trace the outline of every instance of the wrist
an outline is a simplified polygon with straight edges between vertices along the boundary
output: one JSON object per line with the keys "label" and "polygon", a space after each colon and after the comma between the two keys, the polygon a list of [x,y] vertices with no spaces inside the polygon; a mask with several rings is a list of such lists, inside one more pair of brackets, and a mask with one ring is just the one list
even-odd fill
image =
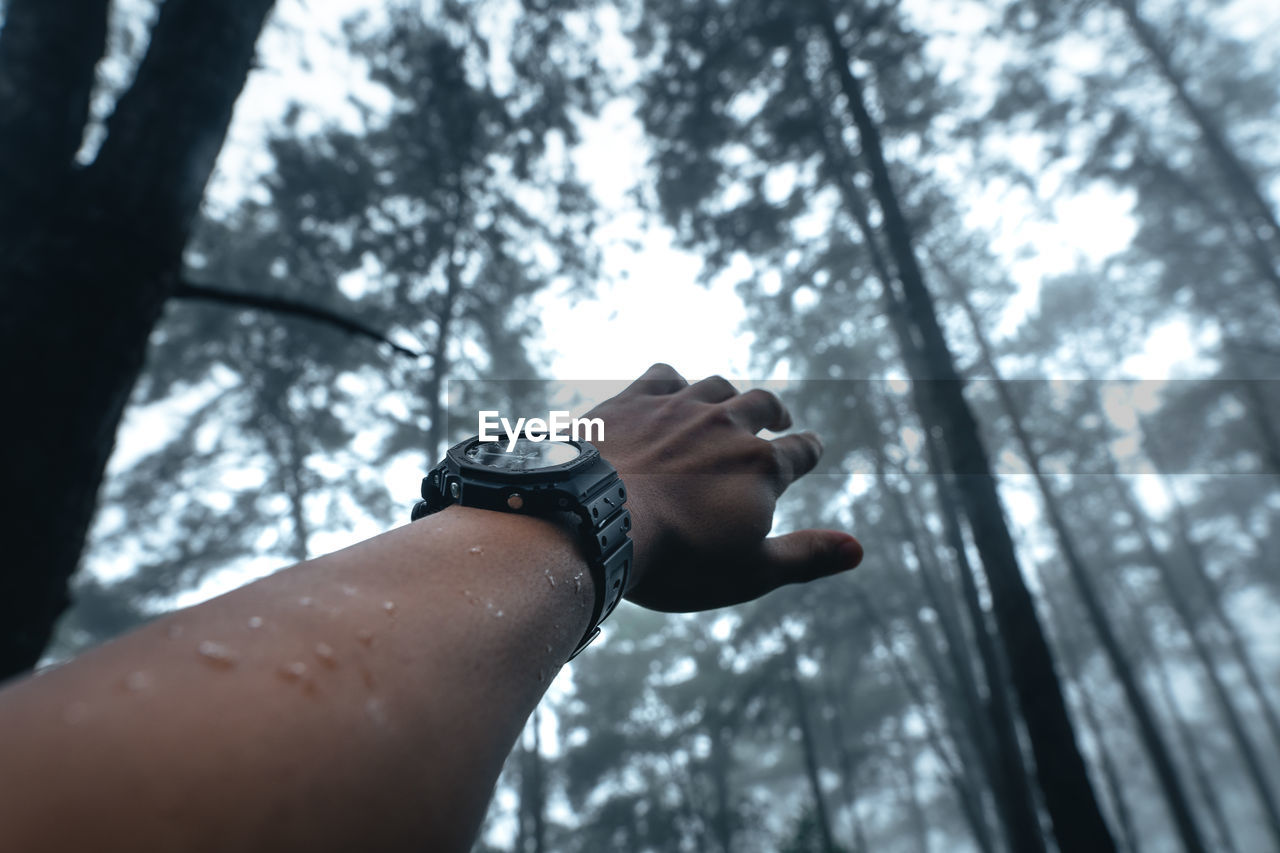
{"label": "wrist", "polygon": [[[508,517],[537,518],[547,523],[568,513],[577,518],[576,537],[594,585],[590,624],[574,651],[575,656],[599,634],[599,626],[621,600],[626,591],[633,561],[630,510],[624,506],[630,495],[614,467],[588,442],[576,440],[550,445],[523,436],[506,444],[474,436],[454,445],[422,481],[421,499],[410,515],[415,521],[427,518],[447,508],[458,505],[489,512],[493,518]],[[581,588],[581,579],[575,579],[575,586]]]}

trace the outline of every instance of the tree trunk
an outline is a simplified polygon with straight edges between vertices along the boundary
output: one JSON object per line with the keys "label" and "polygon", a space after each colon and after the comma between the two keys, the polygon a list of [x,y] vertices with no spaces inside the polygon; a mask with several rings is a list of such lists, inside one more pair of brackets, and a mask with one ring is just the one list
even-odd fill
{"label": "tree trunk", "polygon": [[[849,812],[852,828],[852,853],[865,853],[868,849],[864,826],[858,808],[858,799],[856,777],[860,759],[856,758],[849,745],[842,721],[846,715],[842,703],[830,689],[828,684],[824,692],[825,701],[834,710],[830,722],[830,734],[834,745],[841,778],[841,786],[846,806]],[[856,691],[856,685],[851,680],[844,683],[849,690]]]}
{"label": "tree trunk", "polygon": [[[1098,756],[1104,779],[1116,816],[1125,848],[1134,853],[1140,853],[1140,845],[1125,791],[1125,786],[1105,741],[1105,729],[1101,722],[1090,690],[1083,685],[1078,687],[1079,705],[1083,716],[1097,746]],[[1078,636],[1066,627],[1072,620],[1065,618],[1060,599],[1056,599],[1046,590],[1050,626],[1058,638],[1063,658],[1068,670],[1079,673],[1083,671],[1084,657]]]}
{"label": "tree trunk", "polygon": [[[1034,798],[1033,782],[1027,774],[1013,712],[1005,686],[1005,668],[991,637],[960,527],[953,484],[947,475],[941,449],[930,431],[923,430],[929,467],[935,474],[936,495],[947,541],[959,571],[963,598],[972,623],[974,637],[982,660],[988,687],[987,702],[978,702],[980,716],[990,724],[986,727],[995,742],[988,746],[990,757],[987,769],[996,798],[996,805],[1012,849],[1029,853],[1046,850]],[[889,311],[892,323],[902,323],[901,312],[892,306]],[[895,433],[900,425],[891,419]]]}
{"label": "tree trunk", "polygon": [[837,853],[825,799],[821,786],[817,756],[817,747],[809,718],[807,698],[798,678],[798,655],[794,643],[783,629],[783,634],[788,650],[789,660],[785,672],[785,677],[789,684],[797,723],[800,730],[805,773],[811,790],[817,823],[824,853]]}
{"label": "tree trunk", "polygon": [[1162,43],[1151,26],[1141,15],[1137,7],[1137,0],[1111,0],[1120,11],[1134,36],[1155,64],[1160,74],[1173,89],[1175,97],[1196,127],[1207,152],[1225,180],[1239,209],[1252,230],[1272,246],[1273,264],[1280,255],[1280,224],[1271,205],[1262,193],[1258,182],[1236,152],[1219,124],[1193,96],[1187,86],[1186,78],[1174,65],[1168,50]]}
{"label": "tree trunk", "polygon": [[[1164,657],[1149,640],[1149,629],[1134,631],[1141,653],[1146,659],[1151,661],[1159,691],[1191,768],[1191,777],[1199,791],[1222,844],[1221,850],[1234,852],[1237,848],[1211,773],[1207,769],[1201,755],[1200,743],[1181,710],[1181,703],[1177,698],[1168,666]],[[1139,616],[1145,615],[1128,587],[1120,586],[1121,591],[1131,612]]]}
{"label": "tree trunk", "polygon": [[[1223,682],[1208,646],[1200,634],[1188,599],[1174,578],[1172,568],[1158,549],[1146,525],[1144,516],[1126,487],[1119,480],[1113,464],[1112,480],[1115,484],[1115,491],[1139,538],[1144,555],[1152,567],[1156,569],[1174,611],[1209,682],[1213,696],[1251,781],[1275,842],[1280,846],[1280,825],[1277,821],[1276,800],[1265,768],[1260,761],[1261,753],[1253,741],[1226,686]],[[1263,712],[1273,711],[1258,683],[1254,688],[1263,704]],[[1201,560],[1199,548],[1193,547],[1185,551],[1192,562]],[[1181,514],[1177,520],[1183,536],[1190,536],[1183,527],[1189,521]],[[1193,749],[1194,743],[1188,740],[1188,750]],[[1168,676],[1162,672],[1161,677],[1167,680]]]}
{"label": "tree trunk", "polygon": [[812,0],[838,79],[859,134],[863,156],[884,221],[884,230],[903,290],[903,302],[918,341],[903,341],[904,348],[918,346],[932,371],[931,377],[913,375],[913,389],[927,429],[941,429],[951,471],[957,475],[957,489],[986,569],[997,621],[1036,760],[1037,775],[1061,850],[1113,851],[1115,847],[1081,756],[1045,637],[1021,572],[996,485],[977,426],[969,408],[914,253],[910,229],[900,209],[884,157],[879,131],[868,111],[859,81],[855,77],[828,0]]}
{"label": "tree trunk", "polygon": [[0,157],[6,176],[31,176],[7,184],[0,212],[0,362],[13,366],[7,397],[20,417],[4,418],[0,441],[0,462],[16,500],[1,522],[9,561],[0,583],[0,679],[25,671],[37,662],[69,600],[68,581],[78,564],[120,418],[143,364],[148,336],[180,277],[183,249],[239,94],[249,72],[256,40],[273,2],[250,0],[232,4],[169,0],[162,7],[138,74],[107,124],[108,135],[93,165],[80,169],[71,161],[83,132],[92,65],[102,53],[106,4],[12,0],[0,42]]}
{"label": "tree trunk", "polygon": [[[994,734],[994,743],[978,746],[984,757],[993,756],[983,763],[1008,842],[1015,850],[1033,853],[1046,849],[1035,804],[1033,784],[1026,769],[1016,727],[1015,713],[1005,690],[1007,668],[999,656],[985,618],[958,520],[957,500],[937,441],[929,428],[924,430],[930,470],[934,472],[948,545],[954,553],[961,576],[962,593],[990,688],[988,703],[979,703],[980,716]],[[870,223],[864,202],[849,176],[847,160],[825,134],[820,141],[825,155],[839,177],[838,186],[850,215],[855,219],[882,287],[882,301],[903,351],[904,360],[913,364],[912,373],[925,376],[927,369],[915,345],[903,312],[892,290],[892,273],[877,244],[877,237]],[[867,427],[872,435],[880,435],[880,430],[873,424]],[[812,100],[815,111],[825,108],[816,98]],[[989,847],[991,839],[983,837],[984,847]],[[975,739],[981,744],[982,734],[975,732]]]}
{"label": "tree trunk", "polygon": [[985,368],[990,375],[1002,406],[1006,410],[1016,442],[1028,464],[1041,497],[1045,515],[1053,531],[1069,575],[1084,605],[1089,619],[1120,683],[1185,849],[1191,853],[1199,853],[1206,850],[1199,827],[1167,745],[1098,593],[1077,549],[1056,495],[1043,473],[1040,456],[1025,428],[1007,383],[1000,374],[977,314],[960,284],[939,265],[939,270],[950,284],[953,295],[969,320]]}
{"label": "tree trunk", "polygon": [[732,853],[733,817],[728,776],[730,757],[729,747],[725,740],[725,722],[717,717],[710,721],[709,729],[711,744],[710,767],[715,797],[715,813],[712,818],[713,831],[723,853]]}
{"label": "tree trunk", "polygon": [[[1266,685],[1236,625],[1226,612],[1221,597],[1221,591],[1209,574],[1202,549],[1191,533],[1191,522],[1185,506],[1168,476],[1161,472],[1160,477],[1164,490],[1172,505],[1178,540],[1201,589],[1203,601],[1208,604],[1211,613],[1226,637],[1228,645],[1242,670],[1258,704],[1274,744],[1280,747],[1280,717],[1267,692]],[[1144,444],[1158,471],[1163,471],[1161,454],[1153,433],[1143,420],[1141,426]]]}
{"label": "tree trunk", "polygon": [[909,822],[914,843],[918,853],[929,853],[930,849],[927,819],[919,799],[917,775],[912,757],[911,745],[907,740],[900,718],[898,724],[897,738],[904,751],[901,762],[896,762],[902,771],[903,795],[910,818]]}
{"label": "tree trunk", "polygon": [[447,448],[444,443],[448,440],[447,418],[449,412],[445,395],[445,383],[451,367],[448,352],[448,344],[451,338],[458,296],[461,291],[461,266],[456,259],[457,243],[457,221],[446,254],[446,287],[437,318],[437,330],[426,394],[429,401],[429,422],[427,434],[427,446],[428,458],[431,464],[442,458]]}
{"label": "tree trunk", "polygon": [[[854,589],[853,600],[859,611],[859,618],[870,623],[889,653],[890,664],[895,677],[917,709],[924,724],[927,741],[944,767],[959,804],[979,848],[986,853],[990,853],[995,849],[988,829],[977,786],[966,771],[966,763],[957,763],[945,746],[944,740],[929,712],[929,704],[923,688],[909,667],[902,661],[893,644],[893,638],[870,599],[862,591]],[[958,743],[960,739],[952,733],[952,739]]]}
{"label": "tree trunk", "polygon": [[536,708],[530,722],[532,745],[521,747],[520,777],[519,828],[516,849],[519,853],[545,853],[546,848],[545,831],[545,787],[543,763],[540,747],[540,713]]}

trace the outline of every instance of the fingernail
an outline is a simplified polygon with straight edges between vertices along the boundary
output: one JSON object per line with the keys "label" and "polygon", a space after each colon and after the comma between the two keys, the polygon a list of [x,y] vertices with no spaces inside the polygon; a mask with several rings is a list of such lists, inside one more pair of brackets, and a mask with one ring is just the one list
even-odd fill
{"label": "fingernail", "polygon": [[840,546],[837,552],[839,562],[848,569],[856,567],[861,561],[863,557],[863,549],[860,543],[855,539],[846,542]]}

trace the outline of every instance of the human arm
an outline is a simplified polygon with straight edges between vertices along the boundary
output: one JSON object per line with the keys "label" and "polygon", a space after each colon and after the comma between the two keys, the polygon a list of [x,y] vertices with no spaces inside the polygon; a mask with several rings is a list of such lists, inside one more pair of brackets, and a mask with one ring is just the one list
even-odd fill
{"label": "human arm", "polygon": [[[0,847],[19,849],[313,850],[468,849],[505,756],[542,693],[586,629],[595,590],[574,536],[555,522],[455,506],[344,550],[304,563],[191,609],[171,615],[46,674],[0,691],[0,837]],[[860,555],[852,536],[815,530],[766,543],[776,496],[815,462],[820,448],[801,436],[764,443],[754,431],[784,425],[785,413],[762,395],[735,395],[721,379],[687,387],[674,371],[658,365],[627,391],[597,409],[609,436],[600,449],[627,482],[637,550],[629,597],[660,609],[705,609],[752,598],[780,585],[850,568]]]}

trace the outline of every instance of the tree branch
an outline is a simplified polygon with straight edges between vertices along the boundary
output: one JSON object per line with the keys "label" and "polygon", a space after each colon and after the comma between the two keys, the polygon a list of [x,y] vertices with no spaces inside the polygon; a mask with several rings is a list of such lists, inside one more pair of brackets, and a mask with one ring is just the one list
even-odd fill
{"label": "tree branch", "polygon": [[395,343],[376,330],[364,324],[330,310],[284,298],[225,288],[207,284],[181,281],[172,295],[176,298],[207,301],[228,305],[255,308],[276,313],[300,317],[337,328],[350,334],[386,344],[399,354],[416,359],[421,358],[423,354]]}

